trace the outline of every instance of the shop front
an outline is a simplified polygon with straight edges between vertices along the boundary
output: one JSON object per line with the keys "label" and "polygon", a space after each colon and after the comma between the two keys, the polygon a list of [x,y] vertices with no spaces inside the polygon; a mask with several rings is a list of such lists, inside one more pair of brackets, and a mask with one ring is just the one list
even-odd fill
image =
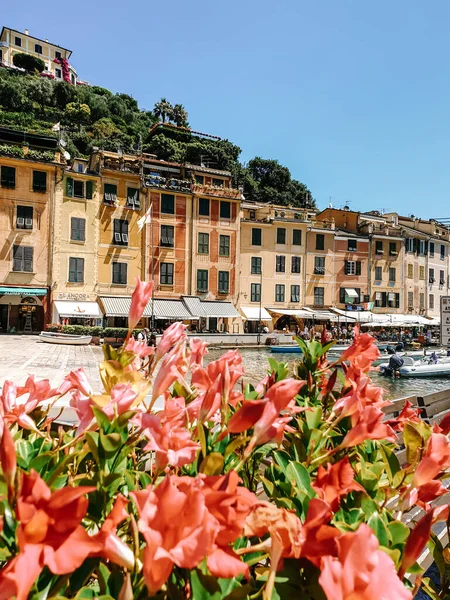
{"label": "shop front", "polygon": [[15,286],[0,286],[0,333],[36,333],[43,330],[46,319],[46,315],[48,304],[48,288],[31,288]]}
{"label": "shop front", "polygon": [[53,322],[65,325],[102,326],[102,313],[97,302],[91,301],[81,301],[55,300],[53,304]]}

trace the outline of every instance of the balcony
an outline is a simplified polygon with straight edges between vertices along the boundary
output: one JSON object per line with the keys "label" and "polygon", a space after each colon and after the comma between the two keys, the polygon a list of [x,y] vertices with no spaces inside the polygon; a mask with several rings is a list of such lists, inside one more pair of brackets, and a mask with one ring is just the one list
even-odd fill
{"label": "balcony", "polygon": [[12,158],[24,158],[39,162],[60,162],[60,153],[58,152],[39,150],[31,149],[27,146],[19,146],[0,143],[0,155]]}
{"label": "balcony", "polygon": [[199,195],[213,196],[216,197],[234,199],[238,200],[241,199],[242,195],[241,191],[239,189],[231,188],[220,186],[216,186],[200,184],[193,184],[193,193]]}
{"label": "balcony", "polygon": [[146,175],[144,181],[145,187],[149,188],[153,188],[160,189],[177,192],[186,193],[191,193],[192,181],[154,175]]}
{"label": "balcony", "polygon": [[130,158],[122,157],[117,158],[113,157],[107,157],[105,156],[103,160],[103,168],[109,170],[127,172],[135,174],[140,174],[140,166],[138,160]]}

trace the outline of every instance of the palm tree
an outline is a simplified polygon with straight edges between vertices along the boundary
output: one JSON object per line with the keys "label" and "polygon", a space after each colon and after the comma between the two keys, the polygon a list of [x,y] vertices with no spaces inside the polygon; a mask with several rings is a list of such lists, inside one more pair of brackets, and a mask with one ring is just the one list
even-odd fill
{"label": "palm tree", "polygon": [[172,106],[164,97],[160,101],[155,104],[154,109],[154,113],[156,117],[161,118],[162,123],[165,123],[166,119],[169,120],[174,108]]}
{"label": "palm tree", "polygon": [[188,120],[188,114],[182,104],[176,104],[173,106],[171,118],[178,127],[189,127]]}

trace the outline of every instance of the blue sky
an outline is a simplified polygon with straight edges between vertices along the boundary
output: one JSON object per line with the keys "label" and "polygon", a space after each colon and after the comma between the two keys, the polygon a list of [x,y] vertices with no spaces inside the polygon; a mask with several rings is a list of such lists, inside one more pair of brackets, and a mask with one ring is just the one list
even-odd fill
{"label": "blue sky", "polygon": [[57,5],[51,0],[23,0],[2,6],[1,23],[73,49],[72,61],[83,80],[134,96],[143,108],[150,108],[163,96],[187,106],[192,128],[230,139],[241,147],[243,161],[256,155],[276,159],[289,167],[293,176],[308,185],[321,208],[327,206],[330,196],[335,207],[349,203],[353,210],[385,209],[429,217],[449,216],[450,178],[449,159],[450,133],[450,2],[446,0],[376,0],[282,0],[276,2],[265,0],[173,0],[169,3],[139,0],[122,3],[117,0],[80,0],[74,5]]}

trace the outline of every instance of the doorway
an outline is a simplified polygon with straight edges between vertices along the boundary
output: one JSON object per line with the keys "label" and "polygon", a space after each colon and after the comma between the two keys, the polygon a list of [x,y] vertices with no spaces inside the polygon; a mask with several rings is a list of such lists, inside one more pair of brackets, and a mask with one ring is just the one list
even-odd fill
{"label": "doorway", "polygon": [[0,333],[7,333],[8,329],[8,318],[9,306],[7,305],[0,305]]}

